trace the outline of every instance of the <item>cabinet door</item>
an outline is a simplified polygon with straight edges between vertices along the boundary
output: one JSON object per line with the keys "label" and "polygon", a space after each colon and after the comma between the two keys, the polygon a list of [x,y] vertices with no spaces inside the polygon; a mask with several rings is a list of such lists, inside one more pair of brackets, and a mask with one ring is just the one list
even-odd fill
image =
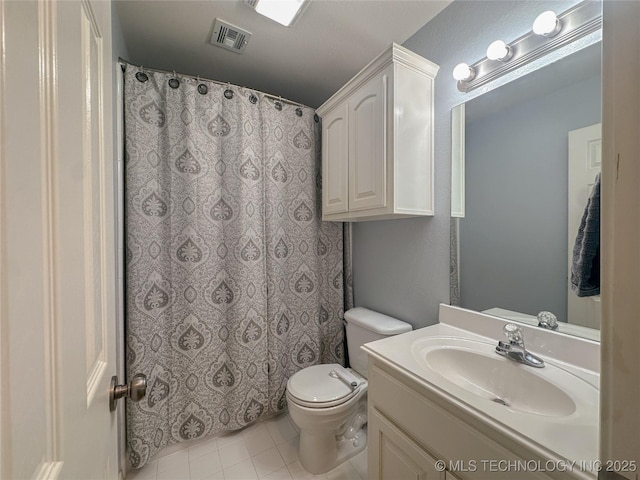
{"label": "cabinet door", "polygon": [[338,106],[323,118],[322,145],[322,194],[323,202],[322,209],[323,215],[347,212],[348,208],[348,114],[347,103]]}
{"label": "cabinet door", "polygon": [[368,429],[369,434],[368,445],[368,480],[444,480],[446,474],[436,469],[435,465],[436,461],[426,452],[416,444],[405,434],[385,418],[373,408],[369,409]]}
{"label": "cabinet door", "polygon": [[386,195],[387,127],[387,107],[390,76],[391,70],[387,69],[374,77],[352,94],[349,101],[349,210],[353,211],[376,208],[385,207],[387,203]]}

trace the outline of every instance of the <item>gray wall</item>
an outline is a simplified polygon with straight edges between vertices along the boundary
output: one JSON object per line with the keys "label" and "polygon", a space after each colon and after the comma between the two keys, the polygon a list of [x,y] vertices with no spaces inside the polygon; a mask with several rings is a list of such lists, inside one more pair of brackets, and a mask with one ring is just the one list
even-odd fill
{"label": "gray wall", "polygon": [[354,287],[355,304],[376,310],[409,322],[416,328],[437,323],[439,303],[449,303],[449,285],[450,173],[450,111],[452,107],[473,98],[477,93],[463,94],[457,90],[452,74],[453,67],[461,62],[473,63],[484,57],[488,44],[497,39],[512,40],[529,31],[536,15],[551,8],[559,14],[577,1],[468,1],[456,0],[405,42],[404,46],[438,64],[440,68],[435,85],[435,217],[426,218],[354,223],[353,235]]}
{"label": "gray wall", "polygon": [[[567,301],[567,169],[568,131],[601,122],[601,78],[597,76],[514,105],[490,115],[478,118],[466,125],[466,216],[460,220],[460,284],[461,306],[478,311],[493,307],[499,307],[534,315],[543,310],[553,311],[560,321],[566,321]],[[467,103],[467,114],[473,109],[474,101]]]}
{"label": "gray wall", "polygon": [[128,50],[121,26],[121,24],[115,4],[113,1],[111,5],[112,21],[112,56],[115,62],[120,57],[127,60],[129,56]]}

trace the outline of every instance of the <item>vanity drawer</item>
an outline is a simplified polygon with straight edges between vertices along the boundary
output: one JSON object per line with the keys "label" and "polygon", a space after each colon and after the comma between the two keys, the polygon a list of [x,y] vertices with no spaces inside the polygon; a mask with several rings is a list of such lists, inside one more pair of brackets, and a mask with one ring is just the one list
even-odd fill
{"label": "vanity drawer", "polygon": [[[459,480],[472,479],[510,479],[517,478],[521,480],[559,478],[572,478],[565,473],[548,476],[540,472],[515,470],[516,466],[508,467],[521,459],[517,454],[484,435],[468,424],[468,418],[463,420],[453,413],[425,398],[425,392],[418,392],[385,371],[372,361],[369,368],[369,412],[379,412],[397,426],[436,459],[444,460]],[[545,459],[540,458],[526,458],[526,460],[540,460],[544,466]]]}

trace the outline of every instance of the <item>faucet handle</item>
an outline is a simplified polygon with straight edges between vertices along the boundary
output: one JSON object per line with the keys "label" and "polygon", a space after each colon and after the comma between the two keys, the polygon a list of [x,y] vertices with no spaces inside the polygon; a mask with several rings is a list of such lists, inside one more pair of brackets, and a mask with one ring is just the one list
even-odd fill
{"label": "faucet handle", "polygon": [[524,345],[524,335],[521,328],[517,325],[512,323],[504,324],[503,331],[507,338],[510,344]]}
{"label": "faucet handle", "polygon": [[544,328],[555,330],[558,328],[558,323],[557,318],[552,312],[546,311],[540,311],[537,316],[538,322],[538,326]]}

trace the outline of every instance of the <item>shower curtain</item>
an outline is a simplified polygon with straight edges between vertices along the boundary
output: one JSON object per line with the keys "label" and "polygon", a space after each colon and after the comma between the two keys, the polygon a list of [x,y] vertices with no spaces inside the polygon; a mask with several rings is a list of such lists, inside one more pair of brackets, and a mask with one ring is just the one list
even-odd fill
{"label": "shower curtain", "polygon": [[344,307],[343,224],[321,222],[320,199],[319,125],[313,110],[278,101],[252,90],[166,73],[152,72],[128,65],[125,74],[125,181],[127,372],[129,377],[140,371],[148,376],[147,395],[140,403],[127,403],[129,456],[133,467],[141,467],[164,446],[228,430],[238,429],[269,413],[286,409],[285,391],[287,379],[300,368],[319,363],[344,363],[343,327],[342,322]]}

